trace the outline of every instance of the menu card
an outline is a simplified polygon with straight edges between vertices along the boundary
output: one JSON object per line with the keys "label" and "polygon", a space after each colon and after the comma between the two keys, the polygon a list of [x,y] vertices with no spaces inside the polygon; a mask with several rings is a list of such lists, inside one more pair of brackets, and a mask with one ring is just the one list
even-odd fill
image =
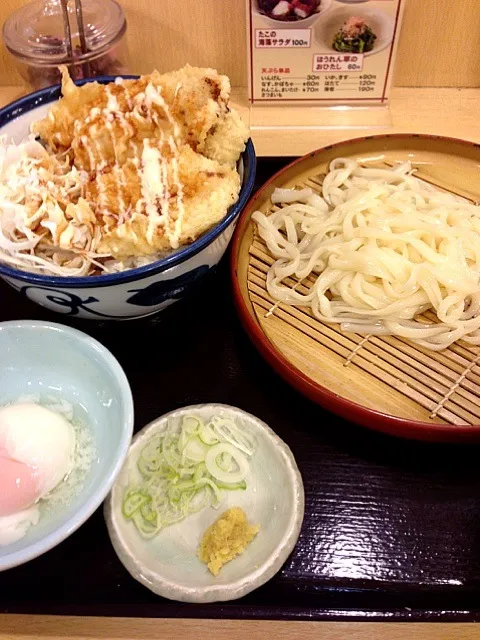
{"label": "menu card", "polygon": [[323,106],[336,105],[366,106],[387,103],[395,54],[403,11],[406,0],[247,0],[248,27],[250,66],[249,90],[251,104],[294,103]]}

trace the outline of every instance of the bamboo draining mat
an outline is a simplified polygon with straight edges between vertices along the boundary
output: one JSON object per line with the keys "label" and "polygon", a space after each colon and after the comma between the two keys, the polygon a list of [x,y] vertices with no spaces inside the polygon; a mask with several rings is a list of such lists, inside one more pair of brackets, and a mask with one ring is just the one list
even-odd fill
{"label": "bamboo draining mat", "polygon": [[[441,352],[433,352],[396,337],[367,337],[342,332],[338,325],[322,323],[314,317],[309,309],[275,303],[266,291],[266,274],[273,261],[252,223],[244,219],[238,231],[241,235],[237,271],[242,295],[249,311],[271,347],[297,371],[317,386],[358,405],[405,420],[454,425],[480,425],[480,349],[463,343],[458,343]],[[476,201],[480,200],[480,182],[479,178],[480,150],[477,146],[446,139],[412,136],[386,137],[380,136],[341,144],[312,154],[272,182],[243,215],[249,218],[253,210],[273,211],[269,197],[275,186],[308,186],[318,193],[329,162],[335,157],[353,157],[366,165],[391,164],[409,158],[418,170],[418,176],[442,188]],[[305,292],[311,283],[291,280],[290,284]]]}

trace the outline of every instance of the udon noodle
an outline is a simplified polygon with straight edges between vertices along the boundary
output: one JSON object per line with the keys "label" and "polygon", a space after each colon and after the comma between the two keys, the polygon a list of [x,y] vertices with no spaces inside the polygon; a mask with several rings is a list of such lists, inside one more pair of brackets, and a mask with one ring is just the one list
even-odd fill
{"label": "udon noodle", "polygon": [[310,307],[313,315],[323,322],[340,324],[342,331],[368,335],[395,335],[432,350],[441,350],[460,339],[472,345],[480,345],[480,207],[452,194],[440,190],[414,176],[410,163],[400,164],[391,169],[365,168],[353,160],[340,158],[333,161],[323,182],[322,197],[305,188],[301,191],[277,190],[272,196],[272,203],[290,202],[268,216],[258,211],[253,214],[259,232],[275,261],[267,273],[267,289],[273,299],[283,303]]}

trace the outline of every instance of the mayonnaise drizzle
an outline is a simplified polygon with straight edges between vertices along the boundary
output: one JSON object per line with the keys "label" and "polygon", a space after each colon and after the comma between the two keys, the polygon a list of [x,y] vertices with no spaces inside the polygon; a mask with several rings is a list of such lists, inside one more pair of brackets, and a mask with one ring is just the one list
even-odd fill
{"label": "mayonnaise drizzle", "polygon": [[[107,98],[107,104],[102,110],[97,107],[91,109],[85,121],[86,126],[93,124],[90,129],[91,136],[83,135],[81,141],[88,154],[90,169],[97,172],[95,180],[98,193],[98,202],[101,208],[105,209],[106,215],[111,214],[108,210],[109,202],[104,179],[97,169],[102,169],[107,163],[101,144],[96,140],[99,133],[98,117],[103,114],[105,126],[110,135],[115,161],[114,171],[117,177],[122,173],[117,169],[120,160],[115,129],[115,121],[120,125],[126,138],[132,138],[134,131],[121,109],[117,96],[113,93],[110,85],[106,85],[105,90]],[[118,213],[124,213],[126,207],[123,198],[121,186],[117,191],[117,196],[120,209]],[[125,98],[130,101],[128,91],[124,88]]]}
{"label": "mayonnaise drizzle", "polygon": [[[91,109],[84,123],[89,127],[88,135],[83,135],[80,140],[87,153],[91,171],[96,171],[97,200],[99,209],[106,215],[113,215],[111,211],[112,203],[109,199],[105,178],[101,170],[107,165],[107,159],[103,151],[101,123],[98,116],[102,115],[103,128],[109,132],[112,143],[115,162],[112,171],[117,183],[115,191],[116,203],[118,211],[117,224],[121,224],[127,219],[125,214],[127,207],[124,197],[127,188],[121,164],[120,150],[117,145],[115,125],[119,124],[129,145],[132,162],[138,170],[141,186],[141,198],[136,204],[134,212],[148,216],[148,223],[146,236],[149,244],[154,245],[156,230],[161,226],[172,248],[178,248],[185,214],[183,185],[180,179],[178,141],[180,137],[180,128],[162,94],[161,87],[155,87],[151,82],[146,86],[145,91],[132,98],[123,82],[115,81],[116,86],[121,86],[124,92],[123,96],[131,111],[127,115],[122,111],[118,97],[113,91],[111,85],[105,85],[106,99],[106,106],[102,109],[95,107]],[[144,139],[140,155],[134,137],[134,128],[128,118],[137,118],[142,121],[153,121],[158,126],[159,141]],[[172,220],[172,197],[176,205],[176,219]],[[164,157],[163,149],[166,144],[169,150],[168,157]],[[174,92],[176,96],[181,87],[179,82]],[[82,128],[82,123],[78,122],[74,125],[78,129]]]}
{"label": "mayonnaise drizzle", "polygon": [[[110,85],[106,85],[107,101],[107,105],[103,112],[107,119],[107,121],[110,117],[110,122],[117,121],[120,125],[125,135],[125,137],[130,138],[134,133],[133,129],[122,110],[115,94],[113,94]],[[130,103],[130,96],[126,88],[124,88],[124,96],[127,102]]]}
{"label": "mayonnaise drizzle", "polygon": [[118,153],[117,149],[116,138],[113,125],[113,117],[110,113],[106,118],[106,127],[110,133],[115,160],[115,164],[118,165],[119,161]]}
{"label": "mayonnaise drizzle", "polygon": [[169,206],[168,177],[166,160],[163,156],[159,148],[152,146],[149,139],[144,139],[143,146],[140,175],[141,175],[141,189],[143,200],[137,203],[137,211],[141,211],[143,206],[148,217],[147,240],[150,244],[153,244],[153,238],[157,227],[162,224],[168,234]]}
{"label": "mayonnaise drizzle", "polygon": [[94,169],[96,165],[96,159],[89,142],[89,139],[87,135],[83,135],[81,138],[81,142],[87,153],[88,154],[89,162],[91,170],[95,170]]}
{"label": "mayonnaise drizzle", "polygon": [[118,211],[120,215],[124,214],[127,208],[126,202],[123,197],[123,191],[126,190],[127,185],[126,185],[123,172],[120,166],[117,165],[113,167],[113,172],[119,184],[117,191]]}
{"label": "mayonnaise drizzle", "polygon": [[150,81],[145,90],[145,103],[148,109],[152,110],[152,105],[154,104],[160,107],[164,112],[172,128],[175,139],[179,139],[180,131],[179,126],[173,117],[171,113],[168,105],[161,94],[161,87],[155,88]]}
{"label": "mayonnaise drizzle", "polygon": [[110,85],[106,85],[105,90],[106,88],[107,100],[107,107],[106,107],[109,112],[119,112],[120,110],[120,106],[117,97],[112,93]]}
{"label": "mayonnaise drizzle", "polygon": [[179,245],[179,240],[182,229],[183,220],[185,214],[185,210],[183,198],[184,194],[183,189],[183,184],[180,179],[179,173],[178,152],[178,148],[172,136],[170,136],[169,141],[170,147],[174,155],[172,159],[172,166],[173,180],[177,188],[176,200],[177,202],[177,216],[175,223],[173,235],[169,238],[172,248],[176,249]]}
{"label": "mayonnaise drizzle", "polygon": [[[168,105],[161,94],[161,87],[156,88],[150,82],[145,89],[144,103],[149,112],[149,116],[157,123],[160,134],[159,147],[153,147],[149,140],[144,140],[140,172],[142,188],[142,201],[137,204],[137,211],[141,211],[143,206],[149,219],[147,231],[147,241],[153,245],[154,234],[157,227],[162,225],[171,247],[178,248],[185,211],[183,185],[180,179],[178,162],[179,154],[177,140],[180,134],[179,127],[172,115]],[[171,159],[171,179],[175,190],[169,188],[169,173],[168,169],[169,161],[163,157],[162,152],[165,141],[165,122],[160,119],[157,111],[153,109],[153,105],[159,106],[165,115],[172,132],[168,136],[168,144],[173,157]],[[177,215],[172,228],[171,204],[172,191],[175,191]]]}

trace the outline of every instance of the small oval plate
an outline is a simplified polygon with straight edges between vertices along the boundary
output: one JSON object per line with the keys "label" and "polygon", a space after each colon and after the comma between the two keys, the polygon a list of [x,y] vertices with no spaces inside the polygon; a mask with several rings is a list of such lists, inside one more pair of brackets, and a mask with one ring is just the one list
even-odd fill
{"label": "small oval plate", "polygon": [[[261,420],[237,408],[221,404],[207,404],[186,407],[166,414],[149,424],[135,436],[126,462],[105,504],[105,517],[111,541],[120,560],[133,577],[155,593],[169,599],[195,603],[234,600],[241,597],[262,585],[277,573],[295,546],[300,532],[304,513],[304,491],[301,476],[289,447]],[[136,464],[140,452],[149,439],[170,420],[177,421],[187,414],[201,417],[208,421],[214,414],[233,418],[238,425],[244,425],[258,440],[257,450],[250,460],[250,470],[245,491],[225,492],[226,498],[219,509],[208,508],[160,531],[156,537],[150,540],[143,539],[132,522],[126,520],[122,514],[122,500],[132,467]],[[243,554],[225,565],[217,577],[212,576],[207,567],[197,558],[197,550],[203,533],[223,512],[235,505],[244,510],[250,523],[260,525],[260,531]]]}

